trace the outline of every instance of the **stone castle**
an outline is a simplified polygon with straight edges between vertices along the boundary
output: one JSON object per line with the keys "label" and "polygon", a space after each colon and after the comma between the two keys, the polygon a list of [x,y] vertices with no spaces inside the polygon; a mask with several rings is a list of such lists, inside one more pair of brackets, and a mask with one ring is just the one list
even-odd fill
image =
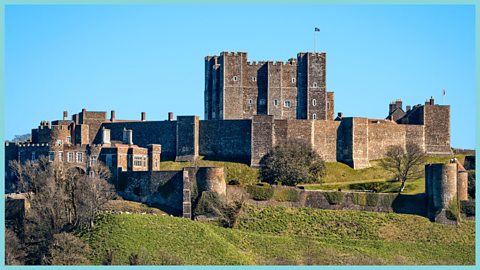
{"label": "stone castle", "polygon": [[[291,59],[286,62],[248,62],[246,52],[224,52],[217,56],[206,56],[205,61],[205,120],[200,120],[198,116],[179,116],[173,119],[173,113],[169,113],[167,120],[148,121],[144,111],[138,120],[117,120],[113,110],[107,118],[107,112],[92,112],[85,109],[69,118],[65,111],[61,120],[42,121],[37,128],[32,129],[31,141],[20,143],[5,143],[5,163],[7,183],[13,176],[8,167],[9,160],[34,160],[41,156],[47,157],[52,161],[71,163],[89,173],[89,168],[99,160],[109,167],[117,184],[144,178],[155,179],[162,182],[177,176],[161,171],[160,160],[193,161],[202,156],[218,160],[232,160],[246,163],[252,166],[259,166],[262,158],[272,147],[290,139],[304,140],[328,162],[343,162],[356,169],[369,167],[369,161],[383,158],[388,146],[416,143],[430,155],[451,155],[450,140],[450,106],[435,104],[433,97],[421,104],[403,107],[401,99],[390,103],[386,118],[372,119],[360,117],[345,117],[340,112],[334,120],[334,94],[326,90],[326,53],[299,53],[296,59]],[[213,180],[206,177],[210,172],[198,172],[188,168],[186,175],[190,169],[190,180],[194,177],[201,182]]]}

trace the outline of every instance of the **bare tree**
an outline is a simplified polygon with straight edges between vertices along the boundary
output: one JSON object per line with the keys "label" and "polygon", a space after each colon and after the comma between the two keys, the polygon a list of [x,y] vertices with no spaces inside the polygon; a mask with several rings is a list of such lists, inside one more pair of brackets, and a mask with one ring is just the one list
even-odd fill
{"label": "bare tree", "polygon": [[91,252],[91,248],[80,239],[72,234],[68,233],[61,233],[59,234],[55,234],[49,248],[49,253],[44,260],[44,264],[55,265],[88,265],[91,263],[87,258]]}
{"label": "bare tree", "polygon": [[388,148],[384,159],[381,160],[381,166],[385,169],[393,173],[397,181],[401,181],[401,186],[399,190],[399,193],[403,192],[407,180],[410,179],[420,177],[422,170],[422,166],[425,161],[425,153],[423,149],[416,144],[411,143],[407,143],[405,148],[399,145],[391,146]]}
{"label": "bare tree", "polygon": [[24,252],[23,246],[21,242],[13,230],[9,229],[5,229],[5,264],[8,265],[20,265],[24,264],[25,250]]}
{"label": "bare tree", "polygon": [[113,186],[108,182],[110,175],[108,168],[100,163],[89,169],[93,173],[87,174],[81,169],[74,167],[70,164],[58,162],[50,162],[43,157],[35,161],[29,161],[22,163],[16,161],[10,162],[10,167],[17,177],[19,190],[26,193],[30,202],[31,209],[27,212],[25,226],[24,225],[26,250],[32,255],[29,263],[37,264],[41,263],[44,257],[48,255],[50,244],[54,239],[53,235],[65,232],[69,232],[77,228],[93,226],[96,215],[100,207],[110,199],[114,194]]}

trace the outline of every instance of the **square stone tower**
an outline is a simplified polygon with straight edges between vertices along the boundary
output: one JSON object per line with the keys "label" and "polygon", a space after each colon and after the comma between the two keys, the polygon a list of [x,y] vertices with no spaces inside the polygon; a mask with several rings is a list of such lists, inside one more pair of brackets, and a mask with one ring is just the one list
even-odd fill
{"label": "square stone tower", "polygon": [[296,119],[333,120],[334,106],[333,92],[326,92],[326,53],[299,53],[296,58],[291,58],[287,62],[277,61],[269,61],[251,62],[247,61],[247,52],[223,52],[218,56],[206,56],[205,61],[205,119],[210,120],[245,119],[251,119],[256,115],[273,115],[275,119]]}

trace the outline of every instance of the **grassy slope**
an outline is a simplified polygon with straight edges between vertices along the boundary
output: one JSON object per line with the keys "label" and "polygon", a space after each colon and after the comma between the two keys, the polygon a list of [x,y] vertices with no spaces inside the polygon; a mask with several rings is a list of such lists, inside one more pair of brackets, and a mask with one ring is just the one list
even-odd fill
{"label": "grassy slope", "polygon": [[82,238],[88,242],[95,252],[91,260],[99,265],[107,249],[114,250],[114,264],[127,264],[129,255],[133,253],[141,254],[144,264],[161,264],[159,254],[167,253],[182,264],[204,265],[209,264],[474,264],[474,222],[466,222],[458,227],[434,224],[423,218],[416,216],[352,211],[334,211],[311,209],[275,208],[271,207],[259,208],[248,206],[240,218],[237,229],[228,229],[175,217],[132,214],[103,215],[93,230],[83,234]]}
{"label": "grassy slope", "polygon": [[[386,182],[387,184],[383,190],[379,190],[379,192],[397,192],[400,186],[400,182],[389,182],[388,181],[394,177],[390,172],[386,171],[380,167],[380,162],[377,160],[369,162],[373,167],[357,170],[355,170],[345,164],[337,162],[330,163],[326,163],[327,169],[323,184],[310,184],[302,185],[307,189],[313,190],[317,189],[324,190],[335,190],[339,188],[343,190],[350,190],[349,184],[356,183],[379,182]],[[409,180],[403,193],[410,194],[423,193],[425,189],[424,184],[424,178]],[[428,156],[424,164],[435,163],[449,162],[450,157],[434,157]],[[455,155],[462,164],[466,155]]]}
{"label": "grassy slope", "polygon": [[[381,181],[384,182],[393,178],[392,174],[382,169],[379,164],[379,161],[370,161],[372,167],[364,169],[355,170],[342,163],[336,162],[330,162],[326,163],[326,175],[323,180],[324,184],[316,184],[304,185],[308,189],[336,189],[341,188],[348,191],[348,186],[343,183],[356,183]],[[162,170],[178,170],[188,166],[215,166],[224,167],[226,171],[226,178],[227,182],[233,179],[237,179],[243,186],[258,183],[258,169],[252,168],[245,164],[233,162],[215,161],[201,159],[194,163],[188,162],[175,162],[169,161],[161,162],[161,166]],[[424,183],[423,178],[412,181],[410,184],[407,184],[405,192],[411,194],[424,192]],[[428,157],[426,163],[430,163],[447,162],[450,157]],[[393,183],[381,192],[396,192],[401,184]],[[466,155],[455,155],[462,163]]]}

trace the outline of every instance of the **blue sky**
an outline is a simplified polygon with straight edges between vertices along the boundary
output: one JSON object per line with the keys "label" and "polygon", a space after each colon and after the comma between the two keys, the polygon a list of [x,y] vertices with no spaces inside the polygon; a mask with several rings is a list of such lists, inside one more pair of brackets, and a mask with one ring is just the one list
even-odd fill
{"label": "blue sky", "polygon": [[322,30],[317,35],[317,51],[327,52],[327,90],[335,92],[335,113],[342,112],[347,116],[382,118],[387,116],[389,102],[400,97],[406,106],[423,103],[432,95],[440,104],[442,89],[446,89],[445,103],[451,105],[451,139],[453,147],[475,148],[475,6],[407,5],[296,5],[292,4],[272,5],[180,5],[94,5],[74,6],[36,5],[5,6],[6,48],[5,138],[10,139],[16,134],[26,134],[42,120],[61,119],[63,110],[68,110],[70,115],[83,109],[108,111],[115,109],[117,119],[140,119],[140,111],[147,111],[147,120],[164,120],[170,110],[177,115],[200,115],[203,119],[204,57],[226,51],[246,51],[250,60],[288,60],[300,52],[313,51],[313,28],[318,27]]}

